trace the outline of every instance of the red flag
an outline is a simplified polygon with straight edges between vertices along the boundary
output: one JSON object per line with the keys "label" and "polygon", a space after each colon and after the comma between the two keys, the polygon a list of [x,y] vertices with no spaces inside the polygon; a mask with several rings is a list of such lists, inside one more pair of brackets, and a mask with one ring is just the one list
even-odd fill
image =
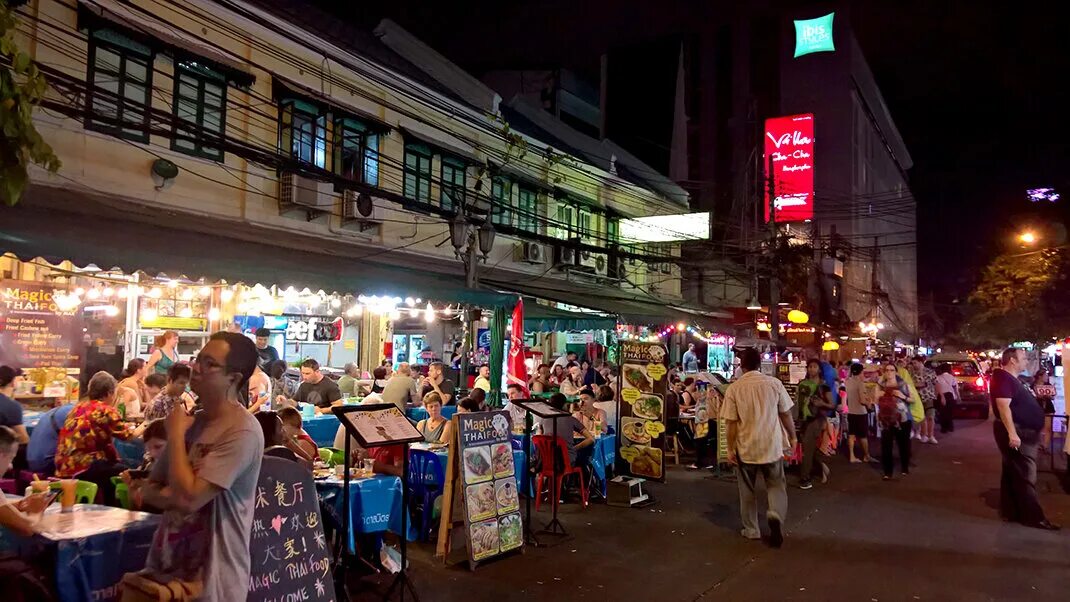
{"label": "red flag", "polygon": [[521,297],[517,302],[512,315],[511,339],[508,362],[508,384],[517,384],[523,387],[525,396],[529,396],[524,349],[523,312],[523,302]]}

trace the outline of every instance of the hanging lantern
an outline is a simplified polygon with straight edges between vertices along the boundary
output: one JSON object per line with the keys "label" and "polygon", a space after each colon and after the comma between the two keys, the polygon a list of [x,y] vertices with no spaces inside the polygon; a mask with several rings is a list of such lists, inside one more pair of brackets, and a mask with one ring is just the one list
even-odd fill
{"label": "hanging lantern", "polygon": [[822,351],[833,351],[837,350],[841,347],[838,342],[829,340],[824,342],[822,346]]}
{"label": "hanging lantern", "polygon": [[788,312],[787,317],[790,322],[797,324],[806,324],[809,320],[809,316],[804,312],[800,310],[792,310]]}

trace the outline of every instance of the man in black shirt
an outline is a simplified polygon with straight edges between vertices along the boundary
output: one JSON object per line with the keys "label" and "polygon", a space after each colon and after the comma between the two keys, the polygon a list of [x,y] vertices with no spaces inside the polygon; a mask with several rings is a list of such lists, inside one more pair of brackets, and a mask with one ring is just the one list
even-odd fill
{"label": "man in black shirt", "polygon": [[270,330],[266,328],[260,328],[255,331],[255,342],[258,355],[258,364],[261,370],[267,373],[272,362],[279,360],[279,355],[277,349],[269,345]]}
{"label": "man in black shirt", "polygon": [[450,405],[455,405],[454,394],[454,385],[445,375],[444,364],[441,362],[435,362],[429,365],[427,377],[423,379],[423,384],[421,388],[420,397],[422,400],[428,393],[435,392],[441,396],[443,406]]}
{"label": "man in black shirt", "polygon": [[1004,351],[1001,361],[1001,367],[993,371],[990,386],[990,394],[996,418],[994,425],[994,436],[1002,456],[1000,514],[1004,520],[1020,522],[1025,525],[1048,530],[1058,530],[1059,526],[1052,524],[1047,520],[1038,500],[1036,489],[1036,464],[1040,433],[1045,421],[1043,412],[1033,395],[1017,377],[1023,366],[1022,350],[1011,348]]}
{"label": "man in black shirt", "polygon": [[301,365],[302,382],[295,393],[293,400],[299,402],[315,405],[317,413],[330,413],[332,406],[341,404],[341,392],[336,382],[322,374],[318,362],[313,359],[307,359]]}

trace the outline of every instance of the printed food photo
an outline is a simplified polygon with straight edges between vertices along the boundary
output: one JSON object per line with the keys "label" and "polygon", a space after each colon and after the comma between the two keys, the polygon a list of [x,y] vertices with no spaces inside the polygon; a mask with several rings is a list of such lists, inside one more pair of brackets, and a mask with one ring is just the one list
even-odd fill
{"label": "printed food photo", "polygon": [[622,423],[621,430],[622,435],[630,442],[638,444],[649,444],[651,440],[650,434],[645,431],[645,421],[640,419],[625,417],[621,419]]}
{"label": "printed food photo", "polygon": [[490,446],[480,446],[482,447],[468,448],[463,450],[463,460],[466,483],[478,483],[492,479],[492,470]]}
{"label": "printed food photo", "polygon": [[652,381],[648,375],[645,367],[637,364],[625,364],[622,369],[623,374],[626,385],[644,392],[648,393],[652,392]]}

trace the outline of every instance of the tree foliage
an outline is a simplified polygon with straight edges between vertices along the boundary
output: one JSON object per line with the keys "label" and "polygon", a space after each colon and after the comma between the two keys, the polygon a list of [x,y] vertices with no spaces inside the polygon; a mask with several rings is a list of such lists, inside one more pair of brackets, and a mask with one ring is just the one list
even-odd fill
{"label": "tree foliage", "polygon": [[0,134],[0,201],[12,206],[18,202],[28,183],[28,167],[31,162],[41,165],[51,172],[57,171],[61,164],[51,148],[37,131],[32,118],[33,109],[43,98],[47,89],[47,82],[27,53],[19,49],[14,38],[17,22],[13,9],[9,7],[7,0],[0,0]]}
{"label": "tree foliage", "polygon": [[985,268],[979,283],[969,297],[968,318],[963,328],[963,339],[977,345],[996,346],[1017,340],[1044,341],[1070,333],[1070,288],[1067,281],[1070,276],[1070,253],[1065,249],[1046,249],[1034,253],[999,256]]}

